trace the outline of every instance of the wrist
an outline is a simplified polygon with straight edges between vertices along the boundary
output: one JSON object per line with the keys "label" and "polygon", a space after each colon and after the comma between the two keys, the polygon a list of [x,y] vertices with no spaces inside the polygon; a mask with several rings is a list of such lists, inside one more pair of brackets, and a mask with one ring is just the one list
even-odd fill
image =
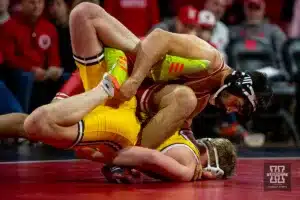
{"label": "wrist", "polygon": [[130,83],[133,88],[138,88],[140,86],[141,82],[141,80],[133,76],[128,78],[128,82]]}

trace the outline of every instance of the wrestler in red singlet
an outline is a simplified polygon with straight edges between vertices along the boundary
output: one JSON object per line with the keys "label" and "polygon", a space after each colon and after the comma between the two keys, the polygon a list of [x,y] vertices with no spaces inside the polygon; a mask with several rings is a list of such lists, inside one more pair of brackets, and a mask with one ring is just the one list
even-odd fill
{"label": "wrestler in red singlet", "polygon": [[[173,83],[185,85],[191,88],[195,93],[198,99],[198,104],[195,113],[200,113],[206,106],[211,95],[213,94],[221,87],[224,74],[224,72],[232,70],[222,62],[220,66],[213,67],[208,72],[207,70],[191,75],[185,75],[180,77],[180,79],[166,83],[162,83],[156,84],[152,79],[146,78],[136,94],[137,99],[139,103],[138,109],[144,113],[151,116],[158,111],[152,100],[154,94],[167,84]],[[76,70],[62,88],[56,95],[55,99],[61,99],[78,94],[84,92],[84,89],[80,77],[79,72],[80,71]],[[130,73],[134,65],[135,60],[135,56],[130,54],[126,54],[128,61],[128,68]]]}

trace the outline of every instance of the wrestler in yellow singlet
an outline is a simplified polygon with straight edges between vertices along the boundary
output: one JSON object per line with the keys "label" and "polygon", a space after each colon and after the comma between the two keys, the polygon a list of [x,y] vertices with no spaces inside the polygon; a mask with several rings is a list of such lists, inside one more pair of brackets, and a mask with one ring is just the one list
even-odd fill
{"label": "wrestler in yellow singlet", "polygon": [[[79,125],[79,134],[77,143],[72,147],[91,146],[95,145],[100,151],[104,148],[108,146],[116,151],[117,151],[127,146],[132,146],[136,144],[138,134],[140,130],[140,124],[135,114],[137,103],[135,97],[130,100],[121,104],[116,108],[105,105],[100,105],[82,119]],[[121,71],[114,74],[117,78],[122,79],[118,82],[124,82],[127,78],[127,62],[125,54],[121,51],[115,49],[105,48],[104,52],[94,57],[86,59],[82,59],[74,56],[76,65],[78,67],[85,91],[91,90],[99,84],[105,72],[116,69]],[[109,104],[109,100],[104,104]]]}

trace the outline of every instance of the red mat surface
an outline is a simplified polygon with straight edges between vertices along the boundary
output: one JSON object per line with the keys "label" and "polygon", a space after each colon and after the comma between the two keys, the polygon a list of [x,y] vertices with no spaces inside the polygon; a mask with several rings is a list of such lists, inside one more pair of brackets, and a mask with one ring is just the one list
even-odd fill
{"label": "red mat surface", "polygon": [[[202,181],[191,183],[163,183],[147,179],[144,184],[127,185],[107,184],[100,172],[101,166],[100,164],[84,161],[73,161],[17,163],[0,163],[0,200],[13,200],[17,199],[32,200],[52,199],[55,200],[100,200],[104,199],[115,200],[138,200],[136,199],[151,200],[169,199],[176,200],[219,200],[223,199],[238,200],[281,200],[285,199],[294,200],[300,200],[300,160],[290,159],[281,160],[245,159],[238,161],[237,175],[230,180],[214,181]],[[286,163],[291,164],[291,191],[264,191],[264,163]]]}

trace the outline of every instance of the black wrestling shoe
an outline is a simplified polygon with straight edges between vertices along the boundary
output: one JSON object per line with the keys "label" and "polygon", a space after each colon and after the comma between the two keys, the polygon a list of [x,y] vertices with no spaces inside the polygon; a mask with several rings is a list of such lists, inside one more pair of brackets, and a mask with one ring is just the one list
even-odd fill
{"label": "black wrestling shoe", "polygon": [[123,168],[118,166],[113,166],[105,165],[102,169],[101,171],[104,176],[109,183],[126,184],[127,184],[131,183],[130,179],[130,173],[127,168]]}

